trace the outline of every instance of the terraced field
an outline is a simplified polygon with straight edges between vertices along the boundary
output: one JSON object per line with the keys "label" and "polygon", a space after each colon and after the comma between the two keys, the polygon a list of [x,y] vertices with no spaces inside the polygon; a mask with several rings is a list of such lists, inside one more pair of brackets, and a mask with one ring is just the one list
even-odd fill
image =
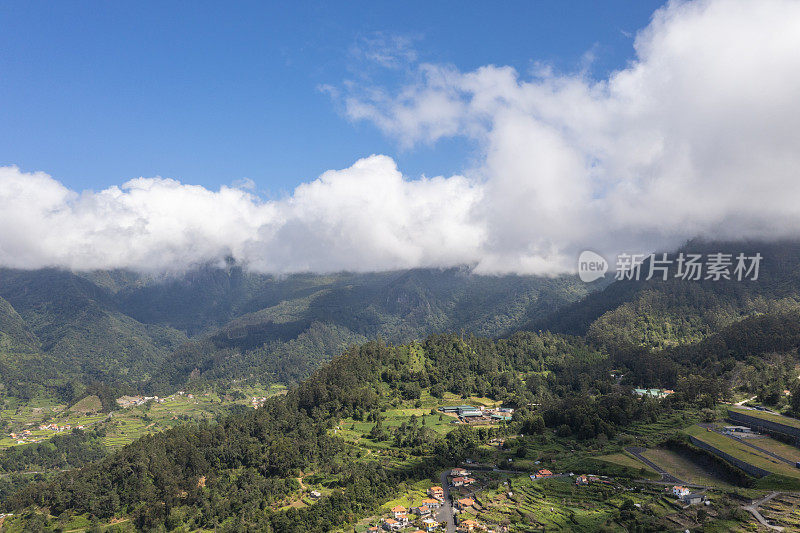
{"label": "terraced field", "polygon": [[9,433],[31,432],[24,437],[24,444],[44,441],[59,433],[51,429],[38,429],[41,424],[75,428],[82,426],[86,428],[101,427],[107,431],[103,443],[110,448],[122,446],[146,434],[165,430],[181,423],[211,419],[237,404],[249,406],[252,397],[263,397],[282,393],[286,389],[280,385],[267,388],[255,387],[242,390],[235,400],[230,394],[221,396],[213,392],[180,395],[176,394],[164,399],[162,403],[151,401],[146,404],[106,413],[94,412],[99,406],[90,401],[82,401],[70,408],[50,403],[45,400],[11,407],[2,411],[2,419],[11,428],[3,432],[0,442],[0,450],[20,444],[19,439],[10,439]]}
{"label": "terraced field", "polygon": [[492,490],[478,496],[484,508],[477,514],[480,521],[501,525],[509,525],[512,531],[531,531],[531,525],[548,530],[596,531],[606,527],[617,530],[621,526],[613,522],[615,514],[626,498],[630,498],[636,504],[653,506],[653,514],[661,515],[674,511],[659,503],[655,493],[639,492],[621,492],[617,486],[599,484],[577,487],[572,477],[531,481],[526,475],[509,479],[509,486],[502,485],[500,489]]}
{"label": "terraced field", "polygon": [[800,531],[800,514],[797,509],[800,508],[800,497],[784,493],[770,500],[758,509],[764,517],[771,523],[785,527],[790,531]]}
{"label": "terraced field", "polygon": [[686,430],[687,433],[736,458],[757,467],[770,472],[793,478],[800,479],[800,470],[784,462],[762,453],[736,440],[712,431],[708,431],[700,426],[693,426]]}
{"label": "terraced field", "polygon": [[710,460],[702,464],[693,458],[674,451],[661,448],[655,448],[642,452],[644,456],[675,477],[688,483],[719,488],[732,489],[736,486],[726,480],[722,472],[716,472],[710,464]]}

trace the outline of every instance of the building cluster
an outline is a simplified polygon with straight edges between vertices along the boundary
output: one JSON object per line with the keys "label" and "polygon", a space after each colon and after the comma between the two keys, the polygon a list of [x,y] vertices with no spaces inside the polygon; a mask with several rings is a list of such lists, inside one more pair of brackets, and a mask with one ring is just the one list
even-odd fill
{"label": "building cluster", "polygon": [[9,434],[9,438],[16,441],[17,444],[26,444],[26,438],[31,436],[30,430],[26,430],[20,433],[12,432]]}
{"label": "building cluster", "polygon": [[[29,428],[18,432],[9,432],[8,437],[16,442],[16,444],[26,444],[40,442],[42,435],[40,434],[34,434]],[[60,425],[56,423],[45,424],[43,423],[38,425],[38,431],[51,431],[55,433],[59,433],[71,431],[73,429],[77,429],[81,430],[86,429],[84,425],[73,426],[70,424]],[[30,427],[32,424],[28,424]]]}
{"label": "building cluster", "polygon": [[[376,532],[381,530],[388,531],[400,531],[412,527],[418,527],[414,532],[431,532],[435,531],[439,528],[439,524],[433,516],[442,504],[442,499],[433,497],[425,499],[417,506],[407,509],[403,506],[396,506],[391,509],[388,516],[383,518],[380,526],[374,526],[368,529],[369,532]],[[443,499],[443,491],[441,494]]]}
{"label": "building cluster", "polygon": [[457,415],[458,419],[456,422],[477,425],[484,425],[502,422],[507,422],[512,420],[514,409],[504,407],[496,408],[484,408],[479,406],[465,405],[453,406],[440,407],[439,411],[444,413]]}
{"label": "building cluster", "polygon": [[123,396],[116,399],[116,403],[123,408],[128,408],[142,405],[149,401],[154,401],[158,403],[163,403],[164,399],[157,396]]}
{"label": "building cluster", "polygon": [[662,399],[667,397],[675,392],[674,390],[653,388],[649,389],[641,388],[635,388],[633,392],[636,395],[642,397],[647,396],[655,398]]}
{"label": "building cluster", "polygon": [[266,402],[267,398],[267,397],[263,396],[261,397],[253,397],[251,401],[251,404],[254,409],[257,409],[262,406]]}
{"label": "building cluster", "polygon": [[669,491],[682,502],[691,505],[701,503],[705,501],[705,495],[701,493],[693,493],[688,487],[682,486],[674,486],[670,489],[668,488],[664,490]]}
{"label": "building cluster", "polygon": [[[74,428],[69,424],[63,425],[59,425],[55,423],[51,423],[49,424],[43,424],[39,425],[39,430],[48,430],[56,432],[60,432],[69,431]],[[76,429],[83,430],[85,426],[81,425],[73,427]]]}
{"label": "building cluster", "polygon": [[462,468],[453,468],[449,474],[451,486],[456,487],[467,487],[472,485],[477,481],[473,478],[468,476],[472,473]]}

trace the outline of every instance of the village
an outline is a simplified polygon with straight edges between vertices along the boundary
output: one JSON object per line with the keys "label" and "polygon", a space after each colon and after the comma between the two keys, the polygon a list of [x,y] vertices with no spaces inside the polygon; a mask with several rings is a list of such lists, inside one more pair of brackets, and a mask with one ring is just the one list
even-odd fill
{"label": "village", "polygon": [[[496,509],[510,509],[509,505],[526,507],[531,489],[523,487],[513,471],[499,471],[496,466],[490,470],[474,472],[457,466],[442,474],[442,479],[446,481],[446,486],[434,485],[428,487],[425,496],[412,496],[410,506],[395,505],[388,509],[383,516],[363,530],[370,533],[387,532],[413,533],[443,531],[467,532],[480,531],[500,533],[510,531],[509,526],[485,520],[498,515]],[[634,490],[620,485],[609,476],[589,474],[557,473],[543,468],[532,474],[526,475],[534,488],[538,482],[553,481],[566,482],[577,488],[603,487],[617,493]],[[699,504],[712,505],[710,501],[703,492],[696,492],[685,486],[676,485],[663,488],[661,495],[686,508]],[[497,489],[489,491],[490,478],[503,480]],[[516,495],[511,488],[512,483],[522,492]],[[642,503],[635,502],[633,507],[642,508]],[[653,495],[658,496],[657,490]]]}
{"label": "village", "polygon": [[[25,429],[19,433],[11,432],[8,437],[13,440],[18,444],[22,444],[37,443],[44,439],[45,436],[33,433],[33,431],[29,429]],[[73,426],[69,424],[63,425],[59,425],[55,423],[51,423],[49,424],[40,424],[38,428],[40,432],[50,432],[50,434],[55,434],[67,432],[73,429],[83,430],[86,426],[82,425]]]}
{"label": "village", "polygon": [[459,516],[474,510],[475,502],[470,496],[474,493],[473,487],[477,482],[468,469],[456,467],[442,474],[442,479],[447,481],[447,486],[434,485],[428,488],[426,497],[420,499],[409,508],[399,505],[392,507],[379,523],[370,526],[366,531],[370,532],[387,531],[410,531],[414,533],[440,531],[483,531],[492,532],[506,530],[489,528],[468,516],[459,521]]}

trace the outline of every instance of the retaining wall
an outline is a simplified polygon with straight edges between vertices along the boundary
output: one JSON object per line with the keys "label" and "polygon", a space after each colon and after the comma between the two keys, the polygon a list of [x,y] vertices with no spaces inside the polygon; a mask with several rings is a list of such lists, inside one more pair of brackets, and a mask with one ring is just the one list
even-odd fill
{"label": "retaining wall", "polygon": [[733,421],[749,427],[754,430],[768,433],[772,432],[784,434],[800,441],[800,428],[768,420],[736,411],[728,410],[728,418]]}
{"label": "retaining wall", "polygon": [[771,472],[750,464],[729,454],[718,449],[712,445],[693,436],[689,436],[693,445],[708,451],[729,462],[747,473],[757,477],[763,477],[772,474]]}

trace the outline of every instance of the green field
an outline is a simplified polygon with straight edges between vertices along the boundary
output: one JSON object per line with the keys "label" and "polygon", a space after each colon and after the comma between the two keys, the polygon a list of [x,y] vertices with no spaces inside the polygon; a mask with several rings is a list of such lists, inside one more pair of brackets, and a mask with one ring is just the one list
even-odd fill
{"label": "green field", "polygon": [[800,462],[800,448],[791,445],[769,437],[761,437],[759,438],[751,439],[747,441],[757,446],[792,461]]}
{"label": "green field", "polygon": [[[455,427],[454,421],[455,417],[438,413],[434,415],[430,413],[430,409],[403,408],[386,410],[382,415],[382,425],[388,430],[398,427],[404,423],[410,423],[412,416],[416,417],[418,426],[429,428],[438,434],[445,434]],[[392,439],[382,441],[369,439],[369,434],[375,425],[374,421],[358,421],[351,418],[341,419],[339,426],[333,429],[332,433],[350,443],[369,449],[382,449],[387,450],[393,447]]]}
{"label": "green field", "polygon": [[656,474],[655,470],[654,470],[626,452],[618,453],[595,457],[596,459],[602,461],[637,470],[637,471],[643,468],[648,471]]}
{"label": "green field", "polygon": [[712,431],[708,431],[704,428],[699,426],[693,426],[686,430],[686,433],[695,437],[736,458],[744,461],[752,465],[770,472],[797,479],[800,479],[800,470],[786,463],[764,454],[736,440]]}

